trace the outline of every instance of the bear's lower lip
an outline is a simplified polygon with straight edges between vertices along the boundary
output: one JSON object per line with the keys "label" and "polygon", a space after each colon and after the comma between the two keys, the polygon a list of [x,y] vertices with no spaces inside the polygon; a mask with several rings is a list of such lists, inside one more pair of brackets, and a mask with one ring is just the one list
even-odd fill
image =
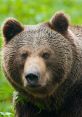
{"label": "bear's lower lip", "polygon": [[40,85],[36,85],[38,86],[27,86],[27,89],[34,92],[44,90],[44,88]]}
{"label": "bear's lower lip", "polygon": [[34,87],[28,86],[27,89],[28,92],[29,90],[30,94],[34,95],[33,94],[35,95],[35,93],[38,97],[38,95],[42,97],[44,96],[42,95],[46,95],[47,91],[47,89],[46,88],[39,85],[40,86]]}
{"label": "bear's lower lip", "polygon": [[41,88],[41,85],[28,85],[28,87],[32,89],[36,89]]}

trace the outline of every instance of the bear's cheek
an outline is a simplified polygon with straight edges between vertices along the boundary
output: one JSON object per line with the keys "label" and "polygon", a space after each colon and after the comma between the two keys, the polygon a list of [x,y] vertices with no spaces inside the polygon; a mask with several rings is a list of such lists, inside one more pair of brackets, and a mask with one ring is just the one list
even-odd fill
{"label": "bear's cheek", "polygon": [[23,72],[24,68],[25,60],[23,60],[19,57],[16,57],[13,64],[14,64],[15,68],[16,69],[20,76],[18,77],[22,77]]}
{"label": "bear's cheek", "polygon": [[63,65],[62,64],[62,60],[61,63],[58,59],[58,57],[55,53],[55,58],[53,55],[49,61],[48,60],[46,67],[47,65],[47,72],[49,76],[49,83],[51,80],[52,84],[56,85],[54,84],[56,84],[60,82],[61,82],[62,78],[63,80],[64,70],[65,72]]}

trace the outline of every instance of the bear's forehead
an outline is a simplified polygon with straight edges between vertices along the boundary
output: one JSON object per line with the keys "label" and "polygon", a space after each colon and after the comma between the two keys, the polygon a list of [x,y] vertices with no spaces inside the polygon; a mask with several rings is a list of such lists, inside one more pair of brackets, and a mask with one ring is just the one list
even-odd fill
{"label": "bear's forehead", "polygon": [[24,31],[23,31],[14,37],[13,38],[11,42],[12,44],[12,41],[14,46],[15,44],[15,47],[20,47],[24,45],[30,46],[34,48],[36,47],[45,46],[47,47],[52,46],[53,42],[54,44],[54,39],[56,44],[56,39],[57,41],[59,37],[59,39],[64,37],[57,32],[51,29],[47,26],[42,24],[38,24],[40,25],[29,25],[25,26]]}
{"label": "bear's forehead", "polygon": [[[23,36],[27,36],[27,38],[32,37],[32,38],[34,37],[38,38],[36,37],[40,38],[37,40],[41,40],[41,38],[45,37],[43,38],[48,38],[46,37],[50,38],[53,37],[51,38],[55,38],[59,36],[60,36],[60,34],[54,30],[53,30],[49,27],[44,24],[38,24],[36,25],[28,25],[24,27],[24,31],[23,31],[17,35],[16,36],[16,37],[20,36],[19,37]],[[45,40],[46,40],[47,39],[45,39]]]}

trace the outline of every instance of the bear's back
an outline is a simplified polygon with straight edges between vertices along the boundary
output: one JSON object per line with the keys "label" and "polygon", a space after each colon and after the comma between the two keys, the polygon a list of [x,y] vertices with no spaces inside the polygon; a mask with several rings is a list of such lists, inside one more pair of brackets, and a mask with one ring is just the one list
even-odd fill
{"label": "bear's back", "polygon": [[70,28],[74,34],[78,37],[78,39],[82,41],[82,27],[77,25],[78,26],[70,26]]}

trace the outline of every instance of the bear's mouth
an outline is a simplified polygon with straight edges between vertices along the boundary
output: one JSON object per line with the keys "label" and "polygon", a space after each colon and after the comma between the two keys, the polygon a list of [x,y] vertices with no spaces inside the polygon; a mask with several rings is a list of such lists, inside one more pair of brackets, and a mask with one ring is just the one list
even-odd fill
{"label": "bear's mouth", "polygon": [[28,84],[27,89],[33,91],[38,91],[43,89],[44,88],[40,85],[38,84],[36,85],[29,85]]}
{"label": "bear's mouth", "polygon": [[47,88],[43,86],[39,85],[34,86],[32,85],[33,86],[28,85],[26,88],[31,94],[31,92],[38,93],[45,94],[47,90]]}

